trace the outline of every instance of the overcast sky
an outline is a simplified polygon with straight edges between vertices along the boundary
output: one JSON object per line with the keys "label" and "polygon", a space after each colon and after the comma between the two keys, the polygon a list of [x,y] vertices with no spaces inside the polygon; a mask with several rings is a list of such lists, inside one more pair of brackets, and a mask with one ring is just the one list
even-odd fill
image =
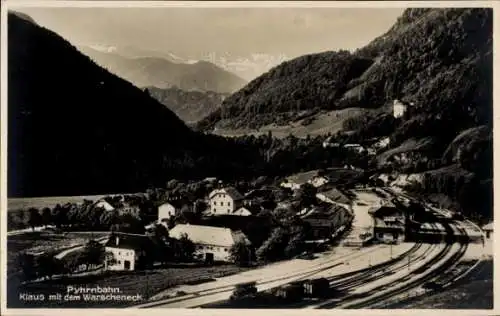
{"label": "overcast sky", "polygon": [[330,50],[358,48],[388,30],[403,10],[395,8],[387,9],[345,8],[168,8],[24,8],[15,10],[29,14],[37,23],[58,33],[74,44],[102,44],[116,46],[132,45],[147,49],[198,54],[204,52],[243,54],[257,53],[284,54],[291,57],[308,53]]}

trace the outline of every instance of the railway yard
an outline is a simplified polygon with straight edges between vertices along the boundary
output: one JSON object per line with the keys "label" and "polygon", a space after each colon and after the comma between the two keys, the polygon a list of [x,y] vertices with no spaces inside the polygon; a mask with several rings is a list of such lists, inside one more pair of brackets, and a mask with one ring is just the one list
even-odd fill
{"label": "railway yard", "polygon": [[[432,220],[425,223],[425,232],[409,229],[404,240],[386,243],[380,242],[373,242],[366,246],[356,247],[341,245],[310,260],[297,259],[271,264],[264,267],[217,279],[213,282],[191,286],[180,286],[159,294],[150,302],[135,307],[146,308],[295,308],[318,309],[340,308],[347,309],[404,307],[403,302],[409,302],[433,295],[467,278],[469,274],[482,265],[491,251],[490,241],[485,241],[481,229],[467,219],[457,220],[450,214],[428,205],[424,205],[425,211]],[[312,295],[305,290],[313,280],[320,280],[329,285],[318,294]],[[233,294],[236,287],[243,284],[255,288],[255,293],[237,298]],[[384,189],[385,193],[398,201],[411,201],[411,197],[389,189]],[[433,237],[420,238],[420,234],[428,234],[429,230],[433,231]]]}

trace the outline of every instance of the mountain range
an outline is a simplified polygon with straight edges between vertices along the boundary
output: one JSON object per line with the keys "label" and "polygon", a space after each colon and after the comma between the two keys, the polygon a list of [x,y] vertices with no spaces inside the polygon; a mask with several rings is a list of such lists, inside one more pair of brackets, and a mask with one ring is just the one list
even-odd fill
{"label": "mountain range", "polygon": [[91,55],[97,52],[112,53],[131,59],[149,57],[164,59],[176,63],[193,64],[199,61],[207,61],[216,65],[221,68],[233,73],[247,81],[254,79],[271,68],[289,59],[288,55],[282,54],[254,53],[244,54],[234,54],[230,52],[218,53],[220,52],[192,52],[184,51],[180,52],[172,51],[161,51],[153,49],[142,48],[131,45],[119,46],[104,44],[88,43],[77,45],[79,49]]}
{"label": "mountain range", "polygon": [[[151,86],[159,88],[167,88],[176,87],[188,91],[212,91],[220,93],[231,93],[242,87],[247,82],[234,74],[217,66],[210,62],[201,60],[187,63],[171,54],[155,55],[152,52],[127,49],[128,50],[121,50],[111,47],[98,47],[78,46],[80,51],[91,58],[99,65],[106,68],[113,73],[141,88]],[[121,55],[122,51],[126,51],[128,55]]]}

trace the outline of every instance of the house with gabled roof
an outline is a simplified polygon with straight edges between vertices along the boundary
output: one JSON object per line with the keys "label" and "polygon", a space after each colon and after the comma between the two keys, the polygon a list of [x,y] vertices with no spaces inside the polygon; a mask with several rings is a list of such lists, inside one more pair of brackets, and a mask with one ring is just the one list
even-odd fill
{"label": "house with gabled roof", "polygon": [[325,203],[314,207],[301,216],[301,220],[307,224],[309,228],[307,235],[307,241],[323,242],[327,241],[337,236],[342,231],[346,229],[351,223],[353,219],[352,212],[341,206]]}
{"label": "house with gabled roof", "polygon": [[317,193],[316,196],[318,199],[324,202],[332,204],[336,204],[344,207],[348,209],[352,208],[351,207],[352,201],[348,196],[338,189],[334,187],[331,189]]}
{"label": "house with gabled roof", "polygon": [[209,209],[211,215],[226,215],[231,214],[238,209],[243,205],[244,196],[233,187],[228,187],[224,188],[218,189],[212,191],[209,195]]}
{"label": "house with gabled roof", "polygon": [[168,200],[158,206],[158,216],[157,220],[159,224],[165,221],[174,216],[178,215],[181,209],[184,204],[184,201],[180,200]]}
{"label": "house with gabled roof", "polygon": [[173,238],[180,239],[185,234],[195,245],[195,256],[206,261],[230,261],[230,248],[238,242],[243,242],[248,245],[252,244],[241,231],[235,231],[228,228],[210,226],[183,224],[179,224],[170,230],[169,236]]}
{"label": "house with gabled roof", "polygon": [[328,183],[328,178],[319,174],[317,170],[309,171],[293,175],[286,178],[280,185],[280,186],[284,188],[288,188],[293,190],[297,190],[307,183],[312,185],[315,187],[320,187]]}
{"label": "house with gabled roof", "polygon": [[152,240],[146,235],[124,233],[118,232],[113,232],[109,238],[105,245],[106,258],[105,263],[105,270],[124,271],[132,271],[142,267],[148,257],[151,256],[155,248]]}
{"label": "house with gabled roof", "polygon": [[101,208],[105,210],[106,211],[111,211],[115,210],[115,206],[114,208],[109,202],[104,199],[99,199],[101,200],[96,201],[94,205],[94,207],[99,208]]}

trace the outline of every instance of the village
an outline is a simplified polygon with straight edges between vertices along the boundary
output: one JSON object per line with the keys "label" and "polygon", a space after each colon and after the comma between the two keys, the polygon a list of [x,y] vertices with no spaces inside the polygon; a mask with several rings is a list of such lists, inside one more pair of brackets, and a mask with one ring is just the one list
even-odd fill
{"label": "village", "polygon": [[[191,203],[174,189],[169,193],[149,192],[148,199],[160,201],[148,209],[127,195],[109,196],[93,202],[87,201],[88,209],[99,213],[101,218],[106,218],[106,214],[118,214],[127,218],[150,218],[127,226],[114,225],[104,236],[90,231],[87,241],[51,251],[55,259],[61,261],[70,260],[63,270],[26,271],[26,263],[20,267],[24,272],[22,286],[28,286],[49,280],[55,281],[61,273],[72,282],[92,274],[97,285],[101,274],[104,279],[114,274],[133,273],[161,269],[173,262],[183,262],[192,266],[183,270],[187,274],[198,267],[239,266],[245,269],[265,269],[269,263],[293,260],[310,260],[336,249],[343,249],[349,253],[358,253],[364,248],[369,249],[375,245],[388,245],[396,247],[411,242],[437,244],[445,242],[483,243],[492,240],[492,225],[480,229],[469,221],[464,221],[451,212],[437,208],[408,196],[397,187],[375,186],[382,180],[371,177],[363,184],[362,172],[348,167],[306,172],[284,178],[274,184],[265,179],[247,185],[247,190],[240,190],[214,178],[203,179],[206,196],[198,186],[198,197],[191,197]],[[43,257],[48,253],[32,251],[21,254],[25,256]],[[73,230],[70,221],[59,225],[60,229]],[[31,269],[41,269],[42,263],[31,265]],[[144,210],[154,210],[149,217],[144,214]],[[179,280],[173,285],[181,286],[183,281]],[[148,293],[150,298],[155,298],[154,293]],[[168,197],[162,201],[158,196]],[[230,275],[242,270],[226,273]],[[54,226],[49,224],[47,230]]]}
{"label": "village", "polygon": [[[60,286],[69,282],[76,284],[97,283],[123,285],[122,276],[127,275],[137,283],[147,285],[137,291],[149,301],[165,300],[162,291],[193,283],[202,283],[239,276],[251,271],[278,271],[271,268],[274,264],[284,264],[298,260],[320,260],[324,255],[336,261],[335,251],[353,255],[372,249],[379,254],[379,259],[370,256],[367,260],[370,267],[378,260],[392,259],[398,248],[412,243],[439,244],[467,243],[476,244],[491,244],[493,233],[492,223],[480,228],[453,210],[447,210],[431,202],[406,194],[406,188],[419,180],[417,176],[368,171],[349,164],[341,167],[305,171],[285,177],[259,177],[251,181],[224,180],[211,177],[196,181],[169,180],[164,188],[148,189],[145,193],[108,195],[76,202],[59,203],[50,207],[25,209],[18,213],[9,212],[9,251],[13,251],[9,265],[9,277],[26,290],[47,282],[56,282]],[[330,136],[323,143],[324,150],[344,150],[356,155],[374,156],[383,151],[391,142],[388,138],[373,139],[365,144],[335,143]],[[392,114],[395,118],[402,117],[410,104],[395,100],[392,106]],[[404,163],[407,153],[394,151],[385,164]],[[142,271],[151,274],[158,273],[157,284],[150,286]],[[38,240],[29,247],[24,246],[23,238]],[[375,247],[390,245],[389,255]],[[168,272],[176,270],[178,275],[170,280]],[[278,295],[291,295],[283,289]]]}

